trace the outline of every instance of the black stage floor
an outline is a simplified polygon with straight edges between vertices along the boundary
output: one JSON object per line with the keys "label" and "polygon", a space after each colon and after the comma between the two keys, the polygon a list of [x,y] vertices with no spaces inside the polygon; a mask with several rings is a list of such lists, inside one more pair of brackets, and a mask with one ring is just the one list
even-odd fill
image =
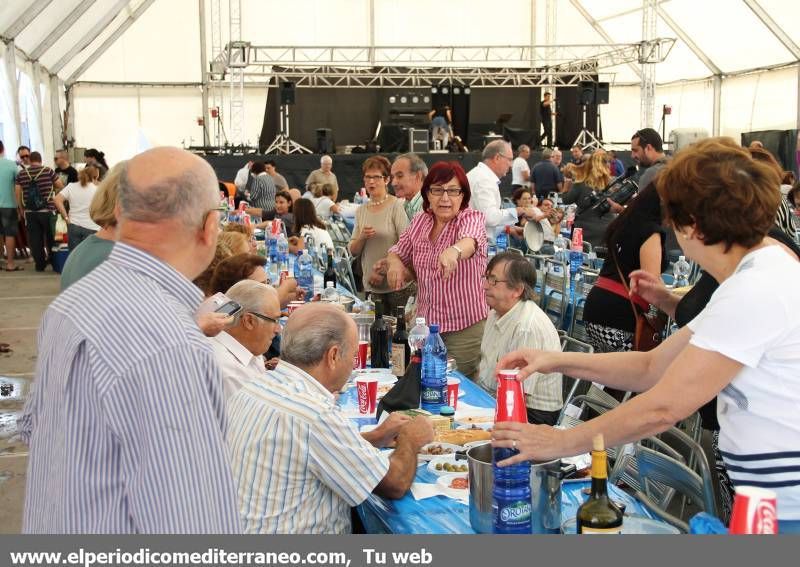
{"label": "black stage floor", "polygon": [[[219,179],[223,181],[233,181],[237,171],[250,160],[275,160],[278,172],[286,178],[289,186],[304,189],[305,180],[310,172],[319,167],[321,155],[315,154],[271,155],[267,156],[254,154],[239,156],[204,156],[215,170]],[[361,154],[333,154],[333,171],[336,175],[340,187],[339,198],[352,200],[355,193],[363,186],[361,166],[364,161],[373,154],[359,153]],[[420,155],[428,165],[441,161],[458,161],[467,172],[480,161],[480,152],[468,153],[429,153]],[[510,171],[501,181],[500,189],[503,196],[511,196],[511,176]],[[633,163],[628,152],[617,151],[617,157],[627,166]],[[541,152],[532,152],[528,161],[532,168],[541,159]],[[396,157],[397,153],[383,154],[391,161]],[[569,162],[569,154],[567,150],[564,154],[564,162]]]}

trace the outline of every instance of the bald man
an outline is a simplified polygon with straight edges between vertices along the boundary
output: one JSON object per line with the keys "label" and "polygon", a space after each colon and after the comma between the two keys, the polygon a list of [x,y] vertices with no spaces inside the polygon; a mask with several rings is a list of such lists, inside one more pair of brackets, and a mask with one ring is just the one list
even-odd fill
{"label": "bald man", "polygon": [[277,291],[271,286],[249,279],[238,282],[225,292],[226,296],[240,305],[242,310],[233,326],[210,339],[218,363],[221,369],[225,396],[227,400],[234,394],[248,381],[260,378],[266,371],[263,354],[267,351],[274,338],[280,333],[281,308]]}
{"label": "bald man", "polygon": [[30,445],[23,533],[238,533],[241,529],[234,486],[224,442],[225,415],[221,376],[211,347],[192,318],[203,296],[192,282],[209,264],[215,251],[219,223],[217,179],[211,167],[197,156],[175,148],[157,148],[135,156],[120,174],[117,212],[119,239],[106,261],[57,297],[44,314],[38,337],[39,356],[33,390],[19,423],[22,436]]}
{"label": "bald man", "polygon": [[[356,327],[352,319],[332,306],[317,303],[305,305],[291,315],[282,334],[281,360],[275,370],[267,372],[263,378],[246,383],[228,402],[229,427],[228,437],[234,476],[238,482],[240,508],[247,533],[350,533],[350,507],[359,505],[372,493],[389,498],[401,498],[410,487],[415,475],[419,449],[434,438],[431,421],[424,417],[413,419],[395,413],[374,430],[361,435],[354,423],[337,409],[335,396],[345,384],[352,371],[352,360],[359,342]],[[395,450],[388,456],[377,449],[396,441]]]}

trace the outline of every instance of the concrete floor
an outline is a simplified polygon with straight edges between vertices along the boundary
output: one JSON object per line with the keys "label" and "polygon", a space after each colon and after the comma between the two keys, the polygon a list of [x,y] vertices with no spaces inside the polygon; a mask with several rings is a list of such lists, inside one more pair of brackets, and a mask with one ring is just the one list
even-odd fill
{"label": "concrete floor", "polygon": [[[43,273],[36,273],[31,262],[17,261],[25,270],[20,272],[0,272],[0,304],[2,308],[0,319],[0,343],[10,344],[10,353],[0,353],[0,434],[0,534],[20,533],[24,497],[27,462],[27,447],[14,437],[16,417],[22,409],[30,386],[37,357],[36,335],[40,319],[45,309],[59,291],[60,280],[59,275],[49,270]],[[9,392],[8,383],[12,386]]]}

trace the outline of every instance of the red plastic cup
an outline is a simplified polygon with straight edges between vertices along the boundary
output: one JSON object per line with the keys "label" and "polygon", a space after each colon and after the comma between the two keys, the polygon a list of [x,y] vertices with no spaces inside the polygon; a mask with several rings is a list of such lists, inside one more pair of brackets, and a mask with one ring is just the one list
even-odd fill
{"label": "red plastic cup", "polygon": [[498,389],[496,401],[497,401],[495,417],[495,422],[511,422],[528,423],[524,395],[522,389],[522,384],[516,379],[518,375],[518,370],[500,370],[497,374]]}
{"label": "red plastic cup", "polygon": [[458,397],[459,391],[460,379],[456,378],[447,378],[447,405],[451,406],[455,411],[457,408]]}
{"label": "red plastic cup", "polygon": [[370,414],[376,411],[377,397],[377,390],[378,382],[377,378],[368,376],[359,376],[355,381],[357,390],[359,411],[362,414]]}
{"label": "red plastic cup", "polygon": [[729,534],[778,534],[778,524],[775,492],[764,488],[749,486],[735,487],[735,498],[732,511],[729,529]]}
{"label": "red plastic cup", "polygon": [[367,367],[367,363],[369,343],[366,341],[359,341],[357,354],[358,364],[357,369],[364,369]]}

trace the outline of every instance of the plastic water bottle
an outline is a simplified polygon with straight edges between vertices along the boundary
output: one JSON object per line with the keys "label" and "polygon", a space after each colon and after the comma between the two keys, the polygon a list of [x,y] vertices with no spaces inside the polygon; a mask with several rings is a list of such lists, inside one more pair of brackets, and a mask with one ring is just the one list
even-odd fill
{"label": "plastic water bottle", "polygon": [[277,238],[279,230],[277,223],[277,220],[273,220],[272,224],[269,231],[266,235],[268,257],[271,264],[277,264],[278,260],[277,242]]}
{"label": "plastic water bottle", "polygon": [[282,231],[278,235],[276,239],[276,251],[278,263],[281,269],[286,269],[286,266],[288,266],[289,250],[289,245],[288,240]]}
{"label": "plastic water bottle", "polygon": [[439,333],[439,325],[433,324],[429,326],[430,333],[423,347],[421,378],[421,409],[428,411],[435,415],[439,414],[440,409],[447,404],[447,380],[446,376],[447,362],[447,349]]}
{"label": "plastic water bottle", "polygon": [[566,263],[566,259],[567,239],[560,234],[554,239],[553,245],[554,247],[554,259],[557,263],[554,267],[554,271],[559,272],[562,270],[560,264]]}
{"label": "plastic water bottle", "polygon": [[302,288],[305,292],[305,301],[309,302],[314,294],[314,279],[313,260],[310,255],[308,250],[299,251],[295,264],[295,277],[297,281],[298,287]]}
{"label": "plastic water bottle", "polygon": [[429,334],[429,331],[425,321],[424,317],[417,317],[415,320],[415,324],[409,332],[408,337],[409,346],[411,347],[412,354],[416,353],[420,355]]}
{"label": "plastic water bottle", "polygon": [[328,281],[324,290],[322,294],[322,301],[334,303],[338,303],[339,299],[339,294],[335,287],[335,283],[331,281]]}
{"label": "plastic water bottle", "polygon": [[581,291],[579,286],[579,282],[582,278],[583,251],[572,249],[569,253],[570,288],[570,292],[571,300],[574,301],[576,289],[579,295]]}
{"label": "plastic water bottle", "polygon": [[500,253],[508,250],[509,238],[508,231],[509,233],[509,227],[504,227],[502,231],[496,236],[496,244],[497,252]]}
{"label": "plastic water bottle", "polygon": [[674,287],[683,287],[689,285],[689,276],[691,269],[690,263],[686,261],[685,256],[679,256],[678,261],[673,265]]}

